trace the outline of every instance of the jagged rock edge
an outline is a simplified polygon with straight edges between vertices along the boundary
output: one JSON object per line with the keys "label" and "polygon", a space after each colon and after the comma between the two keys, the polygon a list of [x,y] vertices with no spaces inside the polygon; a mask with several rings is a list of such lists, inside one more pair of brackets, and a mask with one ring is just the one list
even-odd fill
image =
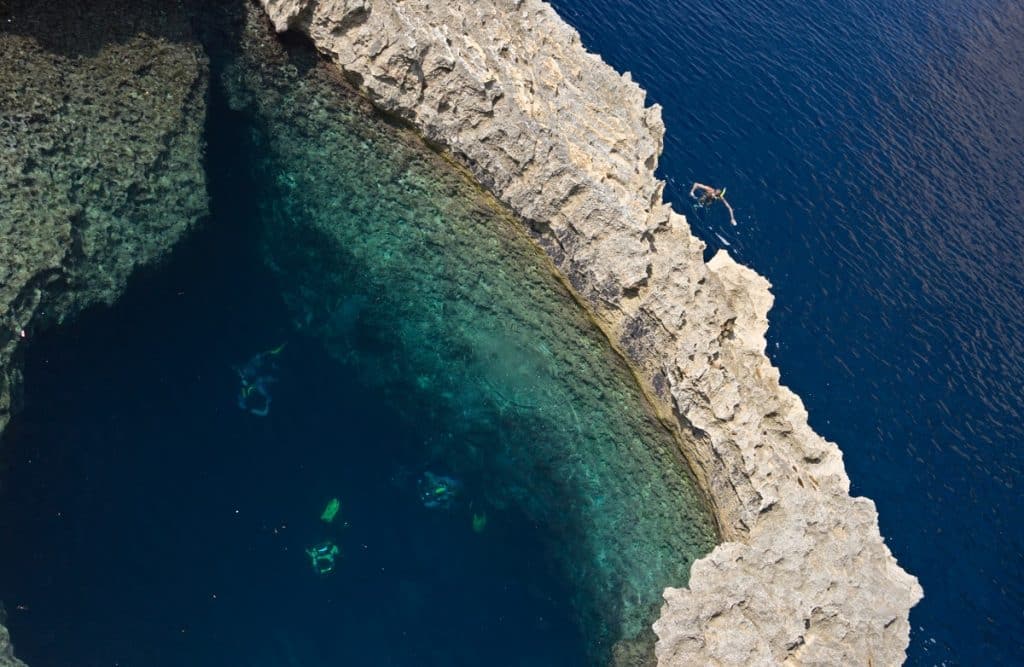
{"label": "jagged rock edge", "polygon": [[900,663],[909,640],[908,611],[923,595],[916,579],[900,569],[880,535],[873,502],[851,496],[839,448],[811,430],[800,398],[779,384],[779,374],[765,355],[766,316],[773,300],[766,280],[721,251],[704,264],[704,244],[691,235],[686,219],[661,202],[662,185],[654,176],[664,131],[658,106],[644,107],[644,91],[582,48],[578,34],[541,0],[493,0],[432,5],[423,1],[351,0],[329,3],[305,0],[260,0],[277,30],[301,30],[380,108],[409,122],[431,143],[445,147],[482,184],[523,219],[597,317],[610,339],[623,349],[665,411],[675,414],[687,443],[686,454],[711,497],[725,542],[693,566],[689,589],[666,589],[666,604],[656,627],[660,664]]}

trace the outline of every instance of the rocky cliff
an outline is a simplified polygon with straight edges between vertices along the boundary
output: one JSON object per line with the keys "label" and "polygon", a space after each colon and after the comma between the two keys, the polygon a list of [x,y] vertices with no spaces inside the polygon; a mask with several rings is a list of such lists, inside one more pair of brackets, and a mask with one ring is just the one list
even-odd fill
{"label": "rocky cliff", "polygon": [[[0,434],[16,404],[21,377],[19,349],[40,327],[60,322],[93,303],[110,303],[120,295],[131,272],[167,252],[207,209],[202,157],[207,63],[183,16],[161,12],[158,3],[105,0],[74,9],[40,2],[0,2],[0,231]],[[6,630],[0,625],[0,666],[23,664],[13,658]]]}
{"label": "rocky cliff", "polygon": [[873,502],[852,496],[839,449],[810,430],[801,400],[779,383],[779,373],[764,354],[767,313],[773,300],[766,280],[721,252],[705,264],[703,243],[692,235],[685,219],[661,201],[662,185],[654,176],[664,131],[658,106],[646,107],[644,91],[582,48],[578,35],[542,0],[403,0],[261,0],[278,31],[303,31],[379,108],[402,118],[447,151],[524,221],[598,318],[608,337],[624,351],[665,413],[678,424],[691,463],[712,498],[725,542],[693,566],[689,589],[666,589],[656,652],[660,664],[897,664],[903,660],[909,636],[908,611],[923,595],[916,579],[900,569],[880,535]]}

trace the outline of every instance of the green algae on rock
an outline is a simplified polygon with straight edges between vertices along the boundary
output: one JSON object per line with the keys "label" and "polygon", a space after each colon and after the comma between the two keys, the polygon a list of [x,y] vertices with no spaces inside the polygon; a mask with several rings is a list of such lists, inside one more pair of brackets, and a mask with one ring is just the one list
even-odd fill
{"label": "green algae on rock", "polygon": [[320,339],[349,370],[393,396],[397,411],[433,415],[429,432],[444,432],[423,442],[426,451],[451,463],[458,473],[493,481],[480,490],[490,507],[514,505],[550,531],[550,553],[576,592],[574,604],[596,655],[607,659],[616,641],[621,652],[634,643],[654,646],[650,624],[657,614],[664,586],[686,584],[691,563],[710,550],[717,538],[712,518],[670,428],[661,421],[624,361],[575,300],[548,259],[513,218],[418,137],[377,114],[305,46],[284,52],[266,36],[263,22],[250,22],[245,52],[224,78],[235,107],[249,109],[261,131],[254,136],[266,158],[257,166],[273,196],[264,210],[265,257],[278,274],[298,326]]}
{"label": "green algae on rock", "polygon": [[[163,12],[154,2],[103,0],[75,7],[20,1],[0,3],[0,181],[0,382],[0,437],[16,405],[21,376],[18,348],[36,327],[63,321],[91,304],[115,301],[134,269],[162,257],[206,211],[206,188],[202,164],[205,94],[208,78],[206,59],[183,13]],[[0,666],[24,666],[14,656],[7,631],[0,617]]]}

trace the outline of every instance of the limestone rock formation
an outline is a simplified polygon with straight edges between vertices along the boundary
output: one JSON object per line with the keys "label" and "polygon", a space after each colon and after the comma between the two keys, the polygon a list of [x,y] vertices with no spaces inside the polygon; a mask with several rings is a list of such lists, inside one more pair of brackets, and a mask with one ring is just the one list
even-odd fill
{"label": "limestone rock formation", "polygon": [[[0,434],[6,425],[16,401],[20,377],[19,347],[42,326],[62,321],[92,303],[111,303],[121,293],[132,270],[162,257],[207,210],[202,158],[207,62],[183,17],[168,16],[153,2],[106,0],[73,7],[28,1],[0,4],[0,204]],[[22,665],[13,658],[6,630],[0,624],[0,665]]]}
{"label": "limestone rock formation", "polygon": [[923,595],[916,579],[899,568],[880,535],[873,503],[851,496],[839,448],[811,431],[801,400],[779,384],[779,374],[764,354],[767,313],[773,300],[766,280],[721,252],[705,264],[703,243],[692,235],[685,219],[661,201],[662,185],[654,176],[664,131],[658,106],[645,107],[643,90],[583,49],[577,34],[542,0],[261,0],[277,30],[303,31],[379,108],[401,117],[467,167],[482,184],[519,215],[597,316],[609,338],[627,354],[668,417],[673,415],[688,446],[685,453],[712,498],[726,542],[693,566],[689,589],[669,589],[657,631],[659,664],[897,664],[903,660],[909,636],[908,611]]}
{"label": "limestone rock formation", "polygon": [[513,508],[526,519],[547,528],[541,540],[569,595],[565,602],[577,622],[593,664],[605,661],[614,644],[633,639],[632,648],[653,658],[654,634],[650,627],[661,605],[663,587],[686,582],[693,560],[708,554],[719,541],[710,512],[682,457],[674,434],[661,422],[627,366],[576,303],[548,257],[523,233],[521,222],[410,130],[396,127],[349,87],[334,67],[292,39],[285,48],[268,28],[266,17],[256,8],[246,21],[239,53],[221,75],[232,108],[251,115],[259,153],[250,160],[258,188],[267,202],[259,218],[264,256],[300,328],[391,407],[397,418],[416,423],[424,433],[444,432],[421,443],[421,457],[449,462],[463,479],[499,480],[474,491],[477,506]]}

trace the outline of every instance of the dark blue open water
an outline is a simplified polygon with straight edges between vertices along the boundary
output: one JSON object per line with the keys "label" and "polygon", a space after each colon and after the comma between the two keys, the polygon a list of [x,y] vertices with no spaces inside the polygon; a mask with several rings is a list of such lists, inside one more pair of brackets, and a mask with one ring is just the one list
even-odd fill
{"label": "dark blue open water", "polygon": [[[741,225],[732,229],[717,210],[689,217],[711,252],[722,246],[772,279],[777,297],[768,347],[786,382],[804,397],[815,428],[842,446],[855,491],[876,499],[883,531],[900,563],[921,578],[927,597],[912,613],[912,664],[1010,664],[1021,661],[1024,597],[1020,496],[1024,351],[1024,201],[1024,8],[1016,2],[779,3],[560,0],[554,4],[607,61],[633,75],[665,108],[667,197],[686,211],[685,189],[693,179],[727,186]],[[167,266],[139,279],[115,310],[88,314],[71,327],[35,341],[27,361],[26,409],[7,431],[5,456],[3,536],[24,548],[5,550],[3,597],[20,654],[34,665],[134,665],[501,664],[579,664],[586,650],[566,600],[565,579],[543,555],[545,532],[508,508],[494,513],[480,535],[470,529],[471,509],[429,513],[416,498],[415,480],[425,467],[415,422],[395,418],[385,399],[340,374],[318,346],[296,334],[253,248],[237,242],[257,212],[237,165],[235,120],[223,119],[210,135],[215,221]],[[271,417],[256,419],[234,407],[237,380],[229,365],[287,339]],[[315,577],[301,549],[327,536],[342,546],[343,564],[331,578]],[[317,519],[324,501],[340,496],[344,526],[329,529]]]}
{"label": "dark blue open water", "polygon": [[[711,252],[722,246],[772,280],[777,303],[770,316],[769,352],[782,371],[782,381],[803,396],[814,428],[842,447],[854,492],[874,498],[879,508],[882,531],[900,564],[921,578],[926,597],[912,613],[911,664],[1019,664],[1024,658],[1024,569],[1022,559],[1021,447],[1024,438],[1024,6],[1016,0],[782,1],[656,2],[652,0],[555,0],[556,9],[581,32],[585,45],[634,77],[663,108],[668,133],[660,174],[669,181],[665,196],[683,210]],[[732,229],[721,210],[698,216],[688,209],[686,191],[693,180],[727,186],[740,223]]]}

